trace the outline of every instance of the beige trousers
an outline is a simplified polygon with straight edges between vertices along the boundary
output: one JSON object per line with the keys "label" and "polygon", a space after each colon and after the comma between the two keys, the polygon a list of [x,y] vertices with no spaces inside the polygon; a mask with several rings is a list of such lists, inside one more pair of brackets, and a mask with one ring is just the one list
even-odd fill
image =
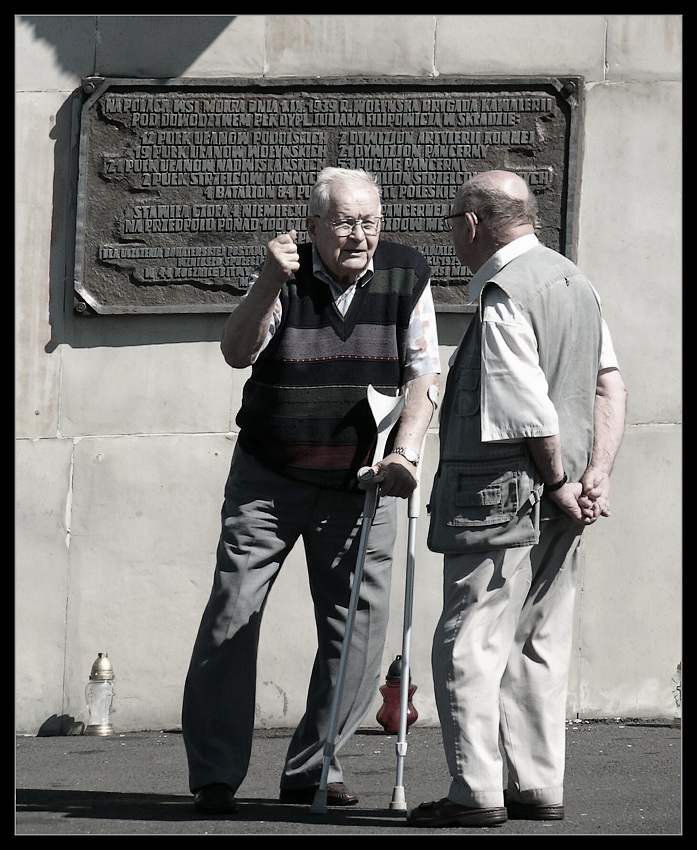
{"label": "beige trousers", "polygon": [[481,553],[444,556],[444,607],[434,635],[432,658],[435,693],[447,762],[452,779],[448,797],[459,804],[486,807],[503,805],[503,787],[511,800],[549,805],[562,804],[565,761],[566,702],[580,542],[583,528],[565,517],[541,522],[540,540],[536,545]]}

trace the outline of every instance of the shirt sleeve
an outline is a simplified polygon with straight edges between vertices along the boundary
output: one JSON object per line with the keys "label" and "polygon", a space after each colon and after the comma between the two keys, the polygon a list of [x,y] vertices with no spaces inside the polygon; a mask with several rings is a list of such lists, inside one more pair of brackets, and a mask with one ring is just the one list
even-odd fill
{"label": "shirt sleeve", "polygon": [[[601,328],[601,352],[600,357],[599,370],[609,369],[607,368],[619,369],[618,361],[614,349],[609,329],[603,317]],[[602,314],[602,306],[599,294],[592,284],[590,285]]]}
{"label": "shirt sleeve", "polygon": [[414,308],[410,320],[407,341],[407,358],[405,366],[405,380],[410,380],[423,375],[435,373],[439,374],[441,370],[437,332],[436,316],[431,287],[429,282]]}
{"label": "shirt sleeve", "polygon": [[602,325],[602,343],[599,369],[601,370],[610,368],[619,369],[618,360],[615,353],[609,329],[606,324],[603,318]]}
{"label": "shirt sleeve", "polygon": [[[256,361],[261,353],[267,347],[280,324],[282,316],[282,307],[280,297],[277,297],[273,309],[268,331],[262,344],[252,359],[252,363]],[[246,291],[242,298],[244,301],[259,275],[262,267],[258,267],[252,274]]]}
{"label": "shirt sleeve", "polygon": [[537,342],[531,327],[503,291],[493,286],[486,293],[486,301],[482,314],[482,341],[481,400],[482,442],[519,440],[530,437],[552,436],[559,433],[558,416],[549,395],[548,383],[539,363]]}

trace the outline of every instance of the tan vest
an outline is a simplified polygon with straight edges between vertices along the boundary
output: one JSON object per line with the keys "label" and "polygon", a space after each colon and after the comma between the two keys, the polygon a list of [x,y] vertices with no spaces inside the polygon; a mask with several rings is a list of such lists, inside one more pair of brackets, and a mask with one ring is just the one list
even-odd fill
{"label": "tan vest", "polygon": [[[558,516],[560,511],[549,499],[541,498],[542,481],[524,442],[481,442],[480,380],[481,376],[481,318],[479,309],[473,318],[448,376],[441,412],[439,467],[434,481],[429,508],[430,516],[429,547],[440,552],[474,551],[500,547],[521,546],[537,542],[539,506],[543,518]],[[563,466],[571,481],[578,481],[588,465],[592,448],[595,390],[601,350],[602,319],[598,301],[586,277],[571,261],[541,244],[508,263],[485,286],[481,297],[484,302],[487,288],[495,284],[502,288],[530,323],[538,343],[540,365],[548,381],[550,397],[559,416]]]}

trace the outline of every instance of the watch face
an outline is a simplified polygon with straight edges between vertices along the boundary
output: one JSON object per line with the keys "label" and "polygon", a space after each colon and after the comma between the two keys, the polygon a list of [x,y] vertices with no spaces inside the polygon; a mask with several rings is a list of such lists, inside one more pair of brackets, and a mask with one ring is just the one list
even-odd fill
{"label": "watch face", "polygon": [[413,464],[417,464],[419,459],[419,455],[414,449],[406,447],[400,447],[394,451],[402,455],[405,459]]}

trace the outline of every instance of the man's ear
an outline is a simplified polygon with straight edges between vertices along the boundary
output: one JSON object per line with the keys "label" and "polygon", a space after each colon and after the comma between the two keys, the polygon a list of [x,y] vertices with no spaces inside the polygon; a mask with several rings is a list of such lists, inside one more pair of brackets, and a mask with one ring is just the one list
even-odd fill
{"label": "man's ear", "polygon": [[311,240],[314,241],[314,237],[316,232],[316,218],[313,216],[308,216],[306,219],[306,226],[307,232]]}
{"label": "man's ear", "polygon": [[476,232],[476,227],[479,223],[478,217],[475,212],[468,211],[465,215],[465,220],[467,228],[470,243],[473,242]]}

